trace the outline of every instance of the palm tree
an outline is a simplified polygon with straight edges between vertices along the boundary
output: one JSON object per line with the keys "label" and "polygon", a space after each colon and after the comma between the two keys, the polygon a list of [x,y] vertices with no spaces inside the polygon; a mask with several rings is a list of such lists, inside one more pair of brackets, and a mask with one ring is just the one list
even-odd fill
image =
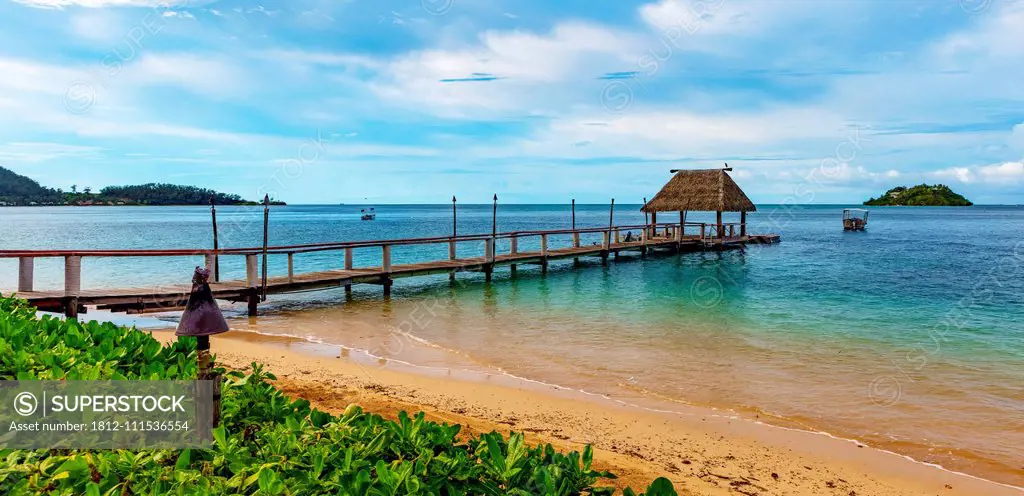
{"label": "palm tree", "polygon": [[72,184],[71,189],[72,194],[77,194],[77,190],[78,186],[77,185],[73,185]]}

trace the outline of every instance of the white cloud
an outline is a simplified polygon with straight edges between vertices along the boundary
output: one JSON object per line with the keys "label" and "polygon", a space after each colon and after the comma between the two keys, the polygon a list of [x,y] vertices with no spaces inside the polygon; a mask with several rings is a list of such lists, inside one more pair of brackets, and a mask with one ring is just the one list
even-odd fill
{"label": "white cloud", "polygon": [[[481,111],[496,112],[512,111],[520,114],[540,100],[555,100],[567,94],[579,96],[579,88],[571,88],[561,83],[592,80],[605,72],[636,63],[639,44],[634,35],[587,23],[573,22],[556,25],[547,35],[520,31],[488,31],[481,34],[474,44],[443,49],[438,48],[409,53],[391,60],[372,83],[372,88],[382,99],[409,103],[440,115],[458,116]],[[446,84],[440,80],[468,77],[475,73],[487,73],[502,79],[496,81]]]}
{"label": "white cloud", "polygon": [[41,142],[11,142],[0,145],[0,161],[6,161],[24,163],[33,163],[61,159],[85,159],[99,157],[103,149],[98,147],[70,145],[61,143]]}
{"label": "white cloud", "polygon": [[[171,84],[179,86],[195,93],[219,97],[227,97],[244,93],[251,83],[246,83],[240,69],[231,63],[216,56],[190,53],[154,53],[143,55],[138,61],[125,65],[124,76],[131,86]],[[111,76],[115,81],[122,76]]]}
{"label": "white cloud", "polygon": [[154,8],[181,5],[185,5],[195,2],[192,0],[12,0],[17,3],[32,7],[50,9],[61,9],[68,7],[101,8],[110,7],[145,7]]}
{"label": "white cloud", "polygon": [[1009,142],[1010,146],[1017,150],[1019,152],[1024,153],[1024,123],[1014,126]]}
{"label": "white cloud", "polygon": [[1016,184],[1024,179],[1024,162],[1008,162],[983,166],[959,167],[952,167],[932,172],[926,175],[939,179],[954,180],[964,183],[983,183],[997,185]]}
{"label": "white cloud", "polygon": [[978,168],[978,176],[986,181],[993,182],[1000,182],[1007,181],[1016,182],[1024,179],[1024,162],[1007,162],[1005,163],[986,166]]}

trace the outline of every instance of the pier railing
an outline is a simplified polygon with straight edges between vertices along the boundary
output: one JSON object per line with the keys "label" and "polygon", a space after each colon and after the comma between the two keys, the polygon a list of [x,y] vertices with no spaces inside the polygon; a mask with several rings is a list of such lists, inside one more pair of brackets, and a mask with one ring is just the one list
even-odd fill
{"label": "pier railing", "polygon": [[[605,251],[624,245],[623,233],[639,230],[639,235],[628,242],[642,248],[651,243],[694,241],[710,243],[727,238],[746,237],[746,225],[739,223],[725,223],[720,226],[712,223],[678,222],[547,230],[503,232],[495,234],[477,234],[381,240],[318,243],[267,247],[267,255],[286,255],[288,259],[287,279],[289,283],[296,279],[294,257],[300,254],[333,251],[344,251],[343,266],[345,270],[361,269],[355,266],[354,250],[379,249],[381,265],[375,268],[386,274],[392,270],[392,252],[395,247],[418,245],[448,244],[448,260],[459,260],[458,244],[473,242],[485,242],[484,255],[481,262],[493,264],[499,255],[497,249],[497,240],[507,240],[510,255],[520,254],[520,241],[529,238],[539,238],[540,257],[547,257],[553,236],[571,236],[572,248],[581,248],[581,238],[587,235],[601,234],[600,249]],[[65,265],[64,297],[77,297],[81,292],[82,259],[96,257],[204,257],[207,268],[213,269],[220,256],[244,256],[246,261],[245,283],[248,288],[259,288],[259,258],[264,252],[262,247],[252,248],[199,249],[79,250],[0,250],[0,259],[18,258],[19,262],[18,293],[30,293],[34,291],[34,261],[38,258],[64,258]]]}

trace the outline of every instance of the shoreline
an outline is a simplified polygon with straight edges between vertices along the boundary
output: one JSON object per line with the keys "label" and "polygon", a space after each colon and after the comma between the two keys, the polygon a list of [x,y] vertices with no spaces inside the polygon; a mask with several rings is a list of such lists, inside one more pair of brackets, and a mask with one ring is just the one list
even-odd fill
{"label": "shoreline", "polygon": [[[469,432],[512,431],[528,433],[530,443],[550,443],[561,449],[594,445],[596,458],[604,468],[620,475],[621,486],[644,487],[657,477],[666,476],[693,494],[900,495],[941,494],[1023,495],[1023,489],[956,472],[825,433],[773,425],[721,410],[680,404],[672,411],[645,407],[591,393],[504,374],[419,366],[377,358],[365,353],[290,337],[239,331],[213,339],[213,349],[219,363],[233,369],[246,369],[252,361],[266,364],[287,394],[303,397],[324,410],[339,411],[356,402],[369,411],[393,418],[399,410],[422,411],[435,420],[463,424]],[[167,330],[154,330],[153,335],[164,342],[175,338]]]}

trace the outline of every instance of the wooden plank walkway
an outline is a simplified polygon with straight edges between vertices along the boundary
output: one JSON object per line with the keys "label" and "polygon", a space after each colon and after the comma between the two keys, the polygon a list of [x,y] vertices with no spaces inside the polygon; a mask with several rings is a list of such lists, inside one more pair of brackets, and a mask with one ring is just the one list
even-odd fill
{"label": "wooden plank walkway", "polygon": [[[395,279],[450,273],[453,279],[458,272],[482,272],[489,281],[495,267],[510,266],[514,272],[518,265],[537,264],[546,273],[548,262],[597,256],[604,260],[623,252],[652,253],[736,248],[751,243],[777,243],[780,237],[774,234],[712,238],[704,236],[680,236],[666,228],[664,236],[654,236],[630,242],[615,242],[620,229],[625,228],[507,233],[496,237],[475,235],[456,238],[427,238],[423,239],[312,245],[293,247],[273,247],[269,251],[275,254],[289,254],[289,275],[268,277],[265,290],[268,295],[344,287],[347,291],[357,284],[382,285],[386,298]],[[183,284],[135,288],[78,289],[82,256],[188,256],[205,255],[209,267],[214,256],[245,255],[247,262],[247,280],[211,282],[211,289],[217,299],[248,303],[250,313],[255,316],[263,281],[257,281],[256,249],[240,249],[215,252],[174,250],[139,252],[37,252],[0,252],[0,258],[20,258],[22,262],[21,281],[24,289],[31,289],[31,263],[25,263],[26,259],[60,256],[66,257],[66,289],[51,291],[19,291],[18,296],[42,310],[60,312],[73,316],[86,311],[87,306],[114,311],[134,313],[180,310],[187,301],[192,286]],[[448,243],[454,255],[456,241],[487,241],[487,256],[430,261],[390,265],[390,247],[411,244]],[[292,269],[293,254],[331,250],[346,250],[345,264],[347,268],[295,274]],[[368,247],[383,247],[383,266],[352,268],[352,249]],[[541,251],[516,251],[517,240],[529,236],[542,236]],[[547,236],[572,234],[575,247],[547,249]],[[579,245],[580,233],[604,233],[604,244]],[[512,253],[493,254],[496,239],[512,239]]]}

